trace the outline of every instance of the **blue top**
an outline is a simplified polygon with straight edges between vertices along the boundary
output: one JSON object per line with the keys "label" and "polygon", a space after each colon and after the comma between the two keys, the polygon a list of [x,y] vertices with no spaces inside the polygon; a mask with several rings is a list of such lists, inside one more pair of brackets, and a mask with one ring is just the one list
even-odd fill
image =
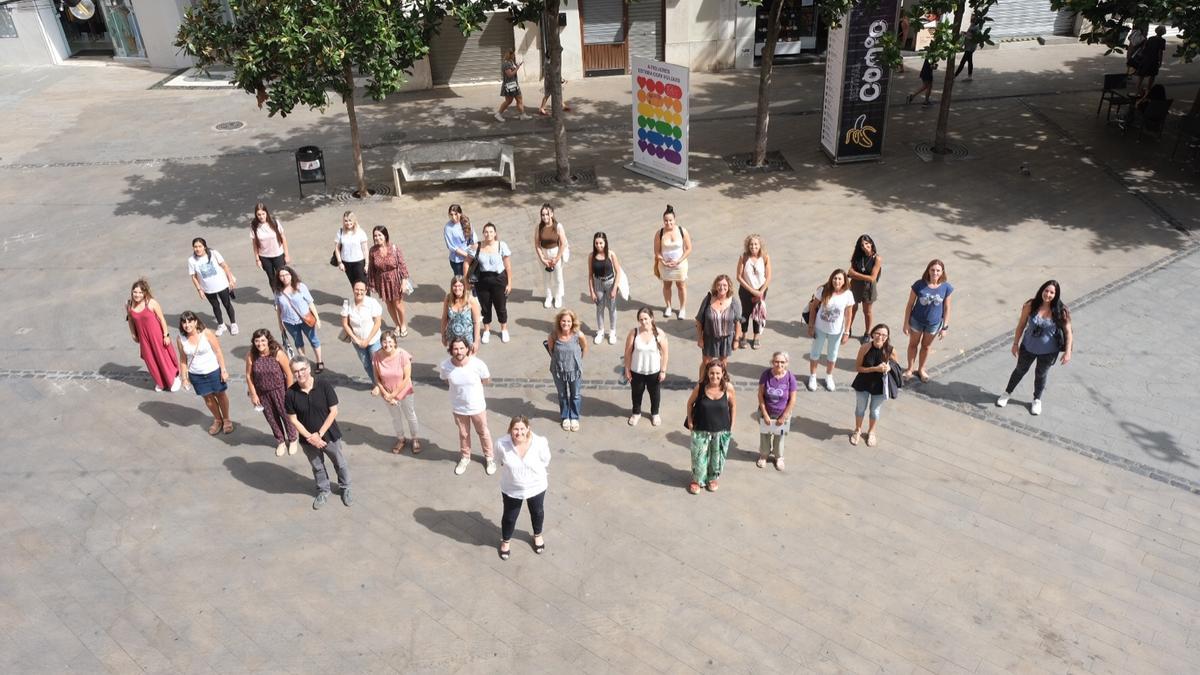
{"label": "blue top", "polygon": [[1057,336],[1059,330],[1052,317],[1044,318],[1033,312],[1028,321],[1021,342],[1022,347],[1027,351],[1036,355],[1044,355],[1059,352]]}
{"label": "blue top", "polygon": [[947,282],[943,282],[935,288],[929,286],[925,279],[919,279],[910,287],[917,296],[911,314],[911,320],[921,325],[942,324],[944,315],[944,302],[953,291],[953,286]]}
{"label": "blue top", "polygon": [[449,261],[456,263],[460,263],[465,260],[464,256],[457,254],[456,249],[466,250],[468,246],[474,243],[473,238],[469,240],[464,237],[461,224],[457,224],[452,221],[448,221],[444,227],[444,238],[445,244],[449,252]]}
{"label": "blue top", "polygon": [[[497,252],[490,253],[481,249],[477,258],[479,270],[487,272],[498,273],[505,271],[503,259],[511,256],[511,251],[505,242],[499,241]],[[474,247],[470,250],[474,253]]]}
{"label": "blue top", "polygon": [[579,333],[572,333],[566,340],[556,338],[552,347],[550,369],[553,376],[563,381],[572,382],[579,378],[582,373],[582,350]]}
{"label": "blue top", "polygon": [[281,318],[285,324],[297,325],[303,323],[302,316],[307,314],[309,307],[316,304],[307,287],[304,283],[299,283],[295,292],[286,295],[282,290],[276,297],[275,301],[280,310]]}

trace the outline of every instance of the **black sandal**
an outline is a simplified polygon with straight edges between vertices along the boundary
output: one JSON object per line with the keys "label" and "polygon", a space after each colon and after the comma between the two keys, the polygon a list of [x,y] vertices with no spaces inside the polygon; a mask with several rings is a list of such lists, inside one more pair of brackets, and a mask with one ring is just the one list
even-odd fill
{"label": "black sandal", "polygon": [[533,549],[536,554],[542,554],[545,550],[545,543],[543,538],[543,543],[539,545],[535,541],[533,544]]}
{"label": "black sandal", "polygon": [[319,374],[323,372],[325,368],[324,362],[317,362],[314,368],[314,373]]}
{"label": "black sandal", "polygon": [[[499,556],[501,560],[508,560],[511,554],[511,550],[506,550],[502,548],[498,548]],[[501,547],[505,544],[502,542]]]}

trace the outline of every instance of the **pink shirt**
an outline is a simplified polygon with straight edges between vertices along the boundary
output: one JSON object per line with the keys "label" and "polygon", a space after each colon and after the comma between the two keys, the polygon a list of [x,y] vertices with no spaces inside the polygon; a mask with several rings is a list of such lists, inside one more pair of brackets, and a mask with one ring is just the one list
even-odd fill
{"label": "pink shirt", "polygon": [[[391,358],[387,358],[382,350],[376,352],[372,357],[375,370],[380,381],[388,390],[392,390],[404,378],[404,368],[411,363],[411,355],[403,349],[397,348],[396,352]],[[409,386],[398,395],[400,400],[414,393],[410,381]]]}

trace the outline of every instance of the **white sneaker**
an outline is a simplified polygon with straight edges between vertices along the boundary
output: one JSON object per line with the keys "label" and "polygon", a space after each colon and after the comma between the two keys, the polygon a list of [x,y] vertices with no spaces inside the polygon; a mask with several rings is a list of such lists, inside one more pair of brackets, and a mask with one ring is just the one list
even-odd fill
{"label": "white sneaker", "polygon": [[608,344],[613,345],[617,344],[617,338],[615,330],[609,331],[608,338]]}
{"label": "white sneaker", "polygon": [[676,318],[681,320],[685,318],[685,313],[683,307],[681,306],[677,311]]}
{"label": "white sneaker", "polygon": [[651,416],[651,424],[656,427],[661,425],[661,416],[656,414]]}
{"label": "white sneaker", "polygon": [[163,390],[163,388],[161,386],[155,385],[154,389],[156,393],[157,392],[162,392]]}
{"label": "white sneaker", "polygon": [[281,441],[277,446],[274,454],[278,457],[282,457],[286,454],[287,450],[287,443]]}
{"label": "white sneaker", "polygon": [[807,380],[806,388],[810,391],[816,391],[817,387],[817,381],[815,375],[810,375]]}
{"label": "white sneaker", "polygon": [[287,451],[288,455],[295,455],[299,452],[300,446],[299,440],[295,439],[288,443]]}
{"label": "white sneaker", "polygon": [[175,392],[179,391],[182,385],[181,377],[177,375],[172,384],[170,390],[171,392]]}
{"label": "white sneaker", "polygon": [[562,300],[563,302],[562,296],[556,296],[553,300],[553,304],[554,308],[562,308]]}
{"label": "white sneaker", "polygon": [[596,333],[594,340],[594,343],[598,345],[603,341],[604,332],[605,331],[601,330]]}
{"label": "white sneaker", "polygon": [[235,335],[239,335],[239,326],[235,323],[231,323],[229,326],[229,330],[230,334]]}
{"label": "white sneaker", "polygon": [[497,471],[497,465],[493,458],[485,458],[485,473],[490,476],[495,474]]}
{"label": "white sneaker", "polygon": [[553,300],[551,296],[547,295],[544,301],[544,308],[548,308],[552,307]]}
{"label": "white sneaker", "polygon": [[667,306],[663,311],[663,317],[669,320],[672,316],[672,310],[670,306]]}
{"label": "white sneaker", "polygon": [[490,338],[491,334],[490,330],[484,330],[481,336],[481,341],[483,344],[487,344],[490,342]]}
{"label": "white sneaker", "polygon": [[226,327],[224,323],[219,324],[214,333],[217,337],[224,335],[226,331]]}
{"label": "white sneaker", "polygon": [[508,343],[510,340],[510,335],[508,329],[501,330],[501,341],[504,343]]}
{"label": "white sneaker", "polygon": [[570,431],[575,432],[579,431],[580,427],[579,420],[570,420]]}
{"label": "white sneaker", "polygon": [[454,470],[454,475],[460,475],[464,474],[468,467],[470,463],[470,457],[461,457],[457,463]]}
{"label": "white sneaker", "polygon": [[996,406],[1003,408],[1008,404],[1009,400],[1009,394],[1005,393],[1000,395],[996,401]]}
{"label": "white sneaker", "polygon": [[1031,405],[1030,411],[1032,415],[1040,415],[1042,411],[1042,403],[1040,399],[1034,399]]}
{"label": "white sneaker", "polygon": [[629,426],[636,426],[640,420],[641,414],[634,414],[629,417],[627,421]]}
{"label": "white sneaker", "polygon": [[831,392],[835,391],[835,384],[833,379],[831,375],[827,375],[824,379],[824,385],[827,390]]}
{"label": "white sneaker", "polygon": [[561,426],[564,431],[571,431],[571,421],[568,419],[562,419]]}
{"label": "white sneaker", "polygon": [[531,119],[531,116],[525,113],[521,113],[519,116],[520,121],[521,120],[527,120]]}
{"label": "white sneaker", "polygon": [[496,121],[501,122],[505,122],[504,118],[502,114],[498,112],[496,112],[493,116]]}

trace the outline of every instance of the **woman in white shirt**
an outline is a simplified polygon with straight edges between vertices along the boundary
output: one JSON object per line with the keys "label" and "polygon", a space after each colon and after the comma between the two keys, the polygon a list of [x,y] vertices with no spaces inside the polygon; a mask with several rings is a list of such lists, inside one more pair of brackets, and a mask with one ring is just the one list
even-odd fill
{"label": "woman in white shirt", "polygon": [[354,211],[346,211],[343,216],[342,225],[335,236],[335,244],[333,256],[330,262],[343,271],[352,287],[358,282],[366,283],[368,279],[367,272],[367,258],[369,250],[368,236],[358,224]]}
{"label": "woman in white shirt", "polygon": [[226,330],[221,309],[222,303],[229,316],[229,332],[235,336],[239,332],[232,303],[233,291],[236,287],[236,279],[225,260],[219,252],[208,247],[205,239],[198,237],[192,240],[193,254],[188,261],[189,272],[200,298],[206,298],[209,302],[217,324],[215,335],[222,336]]}
{"label": "woman in white shirt", "polygon": [[382,305],[367,293],[367,284],[363,281],[355,281],[353,285],[353,297],[344,301],[341,312],[343,329],[353,345],[366,373],[368,379],[374,386],[375,376],[373,364],[373,356],[381,347]]}
{"label": "woman in white shirt", "polygon": [[497,448],[501,469],[500,484],[503,498],[502,537],[499,547],[499,557],[506,561],[510,556],[510,543],[523,501],[528,504],[531,520],[533,536],[532,541],[534,552],[540,555],[546,549],[542,534],[544,515],[544,498],[548,486],[547,467],[552,458],[547,439],[532,432],[529,419],[523,415],[511,418],[507,434],[498,441]]}
{"label": "woman in white shirt", "polygon": [[740,347],[758,349],[760,345],[760,335],[765,327],[765,298],[771,278],[771,263],[759,234],[751,234],[745,238],[743,252],[738,261],[736,272],[736,278],[739,284],[738,293],[742,311],[741,319],[743,336]]}
{"label": "woman in white shirt", "polygon": [[631,331],[626,340],[624,360],[625,378],[630,383],[632,391],[632,412],[627,422],[631,426],[636,425],[642,416],[641,406],[644,392],[649,391],[651,408],[651,424],[658,427],[661,423],[660,410],[660,384],[665,378],[668,360],[668,341],[665,333],[658,330],[653,319],[653,311],[648,307],[643,307],[637,311],[637,326]]}
{"label": "woman in white shirt", "polygon": [[810,374],[807,381],[807,389],[815,392],[817,385],[816,375],[822,351],[825,351],[826,373],[824,383],[826,390],[835,391],[832,373],[835,367],[840,346],[849,339],[849,323],[845,320],[847,310],[855,305],[853,294],[849,287],[845,270],[835,268],[825,284],[817,289],[810,302],[808,336],[815,338],[809,355],[810,365]]}

